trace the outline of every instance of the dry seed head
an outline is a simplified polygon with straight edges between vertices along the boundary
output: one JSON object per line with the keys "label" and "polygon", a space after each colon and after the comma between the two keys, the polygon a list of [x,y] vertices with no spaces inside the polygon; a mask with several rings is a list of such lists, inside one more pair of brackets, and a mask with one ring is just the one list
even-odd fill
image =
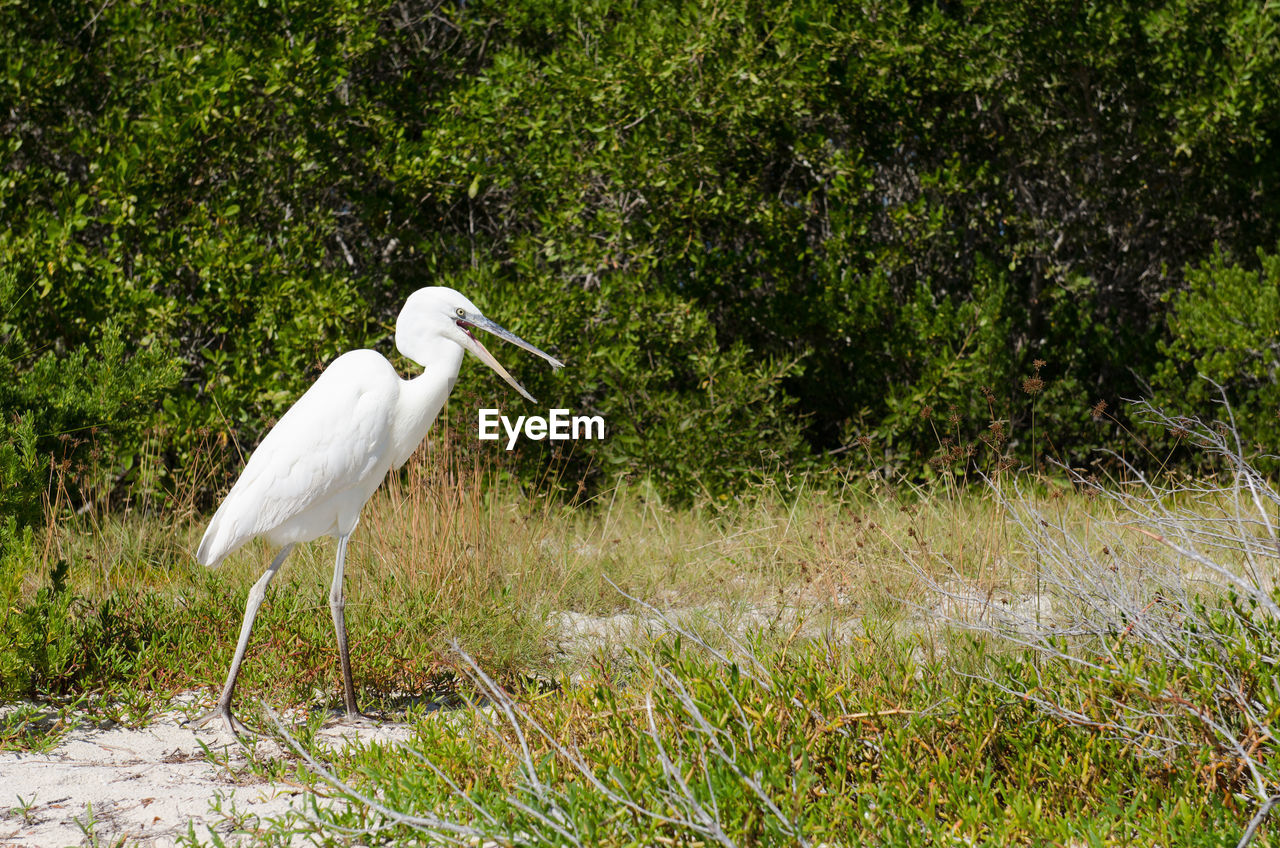
{"label": "dry seed head", "polygon": [[1107,409],[1107,403],[1105,400],[1099,399],[1092,408],[1092,415],[1095,419],[1100,418],[1104,415]]}
{"label": "dry seed head", "polygon": [[1021,388],[1025,393],[1033,395],[1040,393],[1043,389],[1045,384],[1043,380],[1037,376],[1024,379],[1022,383]]}

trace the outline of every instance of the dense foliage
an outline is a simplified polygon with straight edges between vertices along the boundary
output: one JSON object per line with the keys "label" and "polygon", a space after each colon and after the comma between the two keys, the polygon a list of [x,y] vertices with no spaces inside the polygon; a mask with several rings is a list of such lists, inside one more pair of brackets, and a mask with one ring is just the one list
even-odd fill
{"label": "dense foliage", "polygon": [[[610,439],[578,445],[562,471],[568,480],[647,476],[665,493],[723,492],[746,474],[845,447],[840,461],[926,474],[943,438],[964,442],[1003,418],[1015,433],[1034,416],[1039,442],[988,440],[1020,463],[1048,450],[1076,464],[1117,435],[1089,407],[1154,390],[1183,405],[1200,369],[1225,382],[1243,414],[1263,419],[1276,411],[1273,320],[1240,326],[1222,311],[1274,303],[1280,280],[1273,267],[1280,220],[1280,7],[1251,0],[899,2],[464,2],[136,2],[72,4],[3,0],[0,14],[0,267],[11,275],[0,320],[0,368],[19,382],[0,386],[1,425],[22,435],[0,458],[4,475],[45,450],[32,442],[93,422],[123,456],[149,437],[111,387],[132,383],[171,465],[184,464],[209,429],[251,445],[335,354],[364,344],[386,351],[397,307],[416,286],[445,283],[463,290],[493,317],[570,364],[556,377],[521,361],[517,371],[541,400],[607,419]],[[109,396],[73,396],[50,415],[39,392],[79,380],[102,385]],[[518,403],[495,378],[471,367],[463,378],[485,402]],[[526,473],[543,471],[553,454],[534,445],[520,459]]]}

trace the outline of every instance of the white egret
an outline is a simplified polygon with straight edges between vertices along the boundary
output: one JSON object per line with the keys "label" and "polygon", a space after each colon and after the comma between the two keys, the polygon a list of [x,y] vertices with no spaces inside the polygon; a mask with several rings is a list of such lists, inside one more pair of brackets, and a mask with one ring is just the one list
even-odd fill
{"label": "white egret", "polygon": [[398,351],[425,369],[421,375],[404,381],[385,357],[371,350],[355,350],[339,356],[266,435],[211,520],[195,555],[201,564],[213,566],[257,536],[280,549],[261,578],[251,587],[236,649],[224,687],[215,708],[196,722],[202,724],[217,716],[237,739],[244,726],[231,715],[231,699],[256,615],[270,583],[295,544],[328,535],[337,537],[336,561],[329,601],[337,639],[347,717],[359,718],[350,667],[344,612],[343,575],[348,539],[358,523],[362,507],[390,471],[404,464],[423,440],[457,380],[464,351],[470,351],[528,400],[534,400],[470,332],[477,327],[548,360],[554,368],[564,367],[561,362],[484,317],[471,301],[451,288],[430,287],[412,293],[397,318],[395,340]]}

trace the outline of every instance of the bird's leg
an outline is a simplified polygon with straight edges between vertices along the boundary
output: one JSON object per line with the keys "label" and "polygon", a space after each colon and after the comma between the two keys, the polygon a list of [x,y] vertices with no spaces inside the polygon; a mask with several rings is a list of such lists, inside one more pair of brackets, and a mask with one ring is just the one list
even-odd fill
{"label": "bird's leg", "polygon": [[236,649],[223,690],[214,709],[188,723],[197,726],[202,726],[216,717],[220,717],[227,730],[240,742],[240,732],[250,732],[247,727],[232,716],[231,702],[240,667],[243,661],[255,617],[265,597],[267,587],[292,549],[294,544],[288,544],[276,555],[267,570],[249,591],[246,609]]}
{"label": "bird's leg", "polygon": [[355,721],[368,718],[359,712],[357,707],[351,670],[347,635],[345,623],[344,572],[345,559],[349,534],[339,536],[334,575],[329,598],[331,611],[336,633],[344,692],[344,703],[347,720]]}

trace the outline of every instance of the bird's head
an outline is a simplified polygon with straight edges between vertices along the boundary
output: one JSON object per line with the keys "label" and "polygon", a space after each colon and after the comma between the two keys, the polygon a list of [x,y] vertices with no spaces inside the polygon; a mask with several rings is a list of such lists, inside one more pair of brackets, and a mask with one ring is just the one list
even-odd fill
{"label": "bird's head", "polygon": [[396,344],[401,353],[427,368],[423,353],[434,339],[441,338],[451,341],[470,352],[495,371],[522,396],[531,401],[535,400],[506,370],[473,334],[473,330],[483,330],[545,359],[555,368],[563,368],[563,363],[485,317],[469,299],[455,290],[445,287],[430,287],[417,290],[408,298],[398,317],[396,327]]}

